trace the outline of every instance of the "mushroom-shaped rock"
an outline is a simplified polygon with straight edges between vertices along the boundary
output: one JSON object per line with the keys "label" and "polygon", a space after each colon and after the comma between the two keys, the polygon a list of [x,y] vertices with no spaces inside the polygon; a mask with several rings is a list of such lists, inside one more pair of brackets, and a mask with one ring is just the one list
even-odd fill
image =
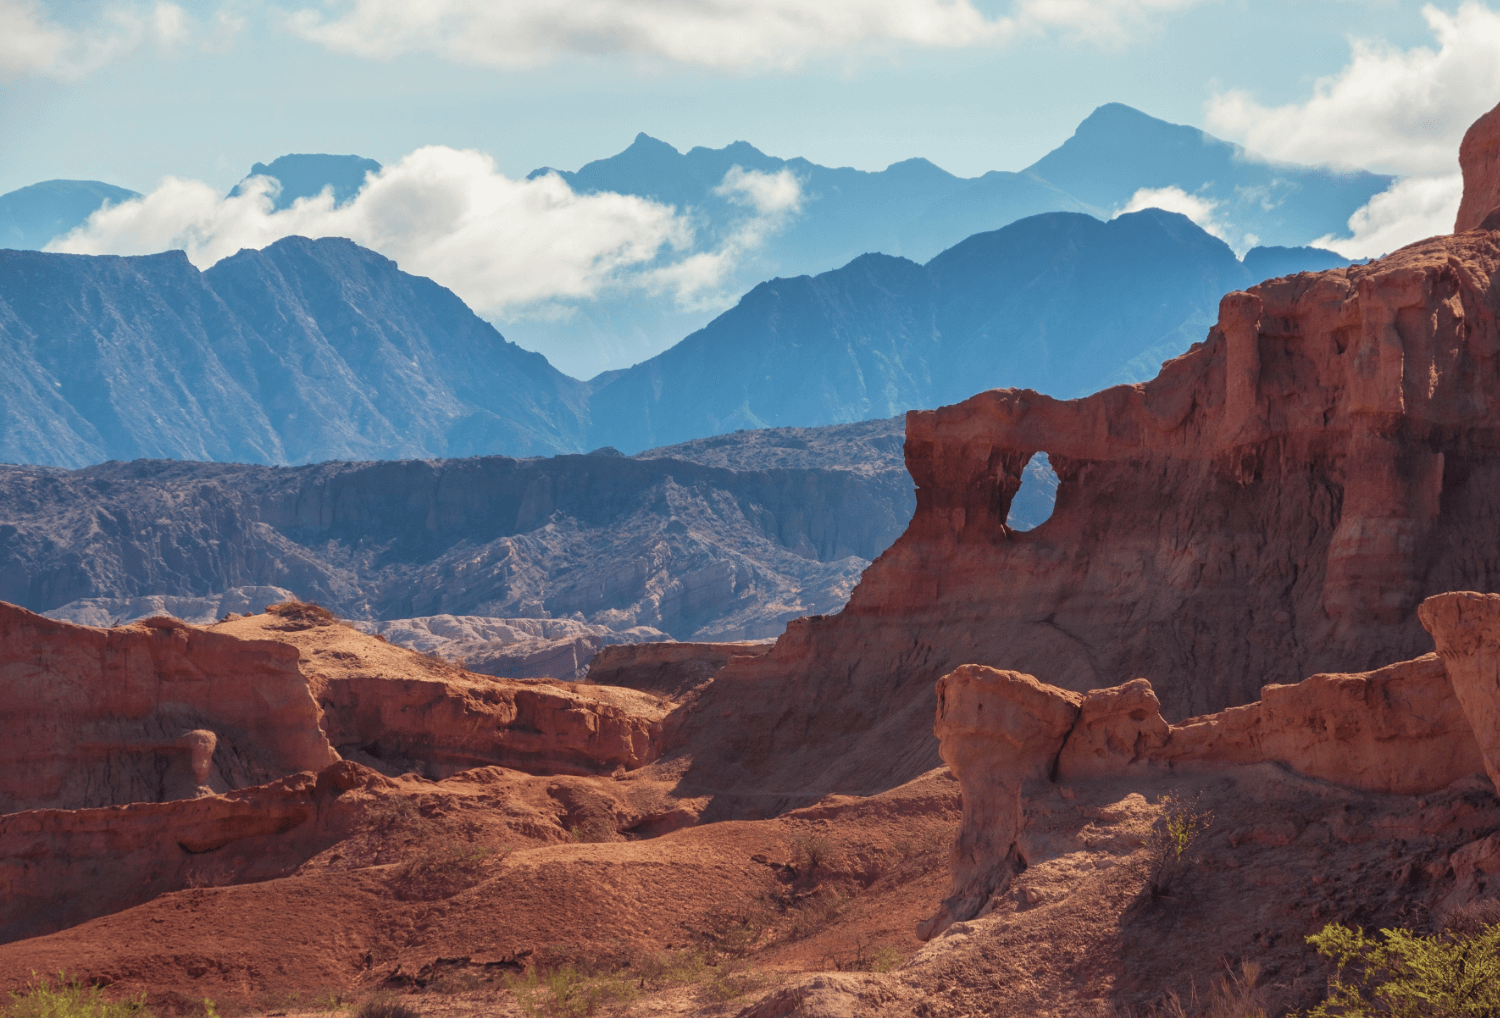
{"label": "mushroom-shaped rock", "polygon": [[1477,120],[1468,130],[1461,144],[1459,159],[1464,181],[1463,195],[1455,226],[1455,233],[1483,227],[1488,216],[1500,207],[1500,105]]}
{"label": "mushroom-shaped rock", "polygon": [[1419,608],[1419,620],[1433,637],[1456,696],[1476,737],[1489,776],[1500,789],[1500,595],[1469,592],[1454,592],[1429,597]]}
{"label": "mushroom-shaped rock", "polygon": [[961,830],[950,851],[952,885],[937,914],[918,925],[918,936],[928,940],[952,923],[972,918],[996,892],[1003,890],[1020,867],[1017,846],[1022,820],[1020,793],[1025,780],[1049,774],[1078,715],[1083,696],[1042,683],[1030,675],[978,665],[962,665],[937,682],[937,714],[934,731],[940,741],[940,754],[962,786],[963,814]]}

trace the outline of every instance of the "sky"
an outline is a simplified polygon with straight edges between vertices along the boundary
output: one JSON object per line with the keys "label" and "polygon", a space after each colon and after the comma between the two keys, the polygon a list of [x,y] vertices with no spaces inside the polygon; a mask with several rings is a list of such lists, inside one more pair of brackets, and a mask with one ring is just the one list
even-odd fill
{"label": "sky", "polygon": [[[260,246],[288,233],[350,236],[447,285],[489,316],[627,289],[699,302],[748,250],[800,212],[794,179],[725,178],[722,192],[745,207],[744,226],[726,246],[704,250],[688,212],[625,196],[575,196],[555,177],[528,183],[524,175],[541,165],[569,169],[622,150],[640,130],[682,149],[747,140],[769,154],[873,171],[917,155],[961,176],[1023,168],[1062,142],[1095,106],[1120,101],[1164,120],[1196,126],[1277,160],[1362,166],[1402,178],[1355,216],[1346,234],[1317,239],[1351,257],[1373,255],[1450,228],[1460,189],[1455,153],[1466,126],[1500,100],[1500,3],[1385,0],[819,0],[285,0],[0,0],[0,193],[49,178],[97,179],[145,193],[146,200],[108,210],[53,249],[126,255],[183,246],[201,268],[243,246]],[[264,188],[224,198],[252,165],[291,152],[358,153],[388,167],[351,207],[314,199],[274,215]]]}
{"label": "sky", "polygon": [[[1436,43],[1422,4],[1375,0],[1021,0],[969,4],[929,0],[586,0],[430,0],[420,5],[391,0],[275,5],[255,1],[114,3],[0,0],[0,192],[54,177],[99,179],[144,192],[169,173],[229,188],[256,162],[294,151],[356,153],[389,163],[426,144],[480,149],[512,176],[546,165],[567,169],[619,151],[641,130],[683,149],[747,140],[772,154],[870,170],[920,155],[963,177],[1026,166],[1065,139],[1093,107],[1122,101],[1163,119],[1212,129],[1207,113],[1221,96],[1239,90],[1266,108],[1301,103],[1350,64],[1353,41],[1402,50]],[[798,15],[807,8],[827,11],[822,19]]]}

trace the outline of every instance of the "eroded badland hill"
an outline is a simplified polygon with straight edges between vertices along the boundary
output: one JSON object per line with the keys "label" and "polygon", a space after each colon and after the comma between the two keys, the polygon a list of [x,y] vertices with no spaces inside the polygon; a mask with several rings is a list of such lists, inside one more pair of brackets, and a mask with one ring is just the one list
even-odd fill
{"label": "eroded badland hill", "polygon": [[[539,975],[581,968],[574,982],[642,1015],[1142,1015],[1252,966],[1259,1003],[1275,1015],[1322,1000],[1331,970],[1304,940],[1330,922],[1431,931],[1500,892],[1500,594],[1500,552],[1500,217],[1492,218],[1500,126],[1492,113],[1465,140],[1466,199],[1457,234],[1425,240],[1368,265],[1278,279],[1227,296],[1208,338],[1151,381],[1068,402],[1008,389],[907,418],[906,460],[919,492],[908,531],[870,566],[841,614],[796,620],[775,644],[647,644],[606,648],[584,682],[486,677],[385,642],[300,603],[203,627],[160,618],[105,630],[0,607],[0,760],[0,983],[64,970],[169,1011],[284,1012],[396,992],[428,1014],[518,1014],[546,997]],[[1024,466],[1045,450],[1061,479],[1053,518],[1025,534],[1004,525]],[[1199,817],[1188,851],[1163,865],[1160,819]]]}

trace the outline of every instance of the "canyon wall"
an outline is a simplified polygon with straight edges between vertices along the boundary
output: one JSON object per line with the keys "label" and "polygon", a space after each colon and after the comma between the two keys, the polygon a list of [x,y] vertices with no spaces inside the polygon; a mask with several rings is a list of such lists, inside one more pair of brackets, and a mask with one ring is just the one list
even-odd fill
{"label": "canyon wall", "polygon": [[294,772],[322,769],[338,759],[319,726],[319,710],[298,667],[296,648],[270,640],[242,640],[159,618],[109,631],[52,621],[0,601],[0,731],[0,814],[39,808],[73,809],[186,798],[259,784]]}

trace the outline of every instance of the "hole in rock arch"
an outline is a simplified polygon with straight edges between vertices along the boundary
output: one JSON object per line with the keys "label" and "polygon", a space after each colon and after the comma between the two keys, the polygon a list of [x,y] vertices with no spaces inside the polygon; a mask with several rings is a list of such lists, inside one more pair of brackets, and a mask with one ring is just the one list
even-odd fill
{"label": "hole in rock arch", "polygon": [[1045,452],[1037,452],[1023,469],[1021,486],[1012,501],[1006,525],[1017,531],[1029,531],[1047,520],[1053,512],[1059,481]]}

